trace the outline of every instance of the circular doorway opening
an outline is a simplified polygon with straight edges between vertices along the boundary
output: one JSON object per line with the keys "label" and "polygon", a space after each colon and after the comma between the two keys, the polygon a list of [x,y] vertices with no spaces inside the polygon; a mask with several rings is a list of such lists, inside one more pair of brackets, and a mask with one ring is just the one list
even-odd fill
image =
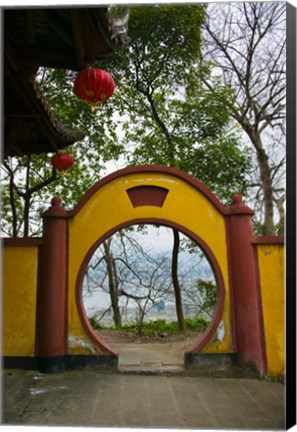
{"label": "circular doorway opening", "polygon": [[[220,318],[224,294],[222,279],[216,261],[211,252],[202,241],[184,229],[156,223],[140,223],[132,225],[125,226],[99,240],[89,252],[85,265],[81,289],[81,305],[84,317],[88,320],[87,328],[99,345],[103,340],[120,352],[119,347],[130,344],[161,343],[164,351],[170,356],[169,346],[174,347],[175,357],[177,349],[179,357],[183,364],[183,355],[187,347],[195,343],[202,347],[206,344],[215,330]],[[171,344],[164,349],[166,342]]]}

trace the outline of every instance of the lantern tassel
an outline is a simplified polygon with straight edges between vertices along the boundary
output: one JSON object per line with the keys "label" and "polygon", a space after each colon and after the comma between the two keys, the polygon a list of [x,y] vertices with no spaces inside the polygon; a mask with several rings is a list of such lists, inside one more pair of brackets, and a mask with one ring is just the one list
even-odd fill
{"label": "lantern tassel", "polygon": [[99,101],[95,101],[91,102],[87,102],[90,107],[92,112],[94,112],[98,109],[99,105]]}

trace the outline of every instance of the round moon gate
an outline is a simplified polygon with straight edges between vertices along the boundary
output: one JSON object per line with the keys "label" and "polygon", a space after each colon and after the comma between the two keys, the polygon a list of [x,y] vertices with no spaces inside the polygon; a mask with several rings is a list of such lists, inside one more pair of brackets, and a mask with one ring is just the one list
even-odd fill
{"label": "round moon gate", "polygon": [[[224,218],[221,214],[223,207],[211,192],[203,185],[183,173],[164,167],[141,167],[126,168],[113,174],[95,185],[86,195],[74,210],[73,226],[70,226],[70,240],[76,241],[75,232],[80,236],[79,244],[84,247],[84,257],[80,253],[78,276],[75,283],[75,295],[80,322],[92,342],[106,352],[115,353],[108,345],[95,334],[86,315],[82,302],[82,284],[87,265],[93,253],[99,245],[103,241],[121,228],[131,225],[143,223],[154,223],[175,228],[185,234],[200,246],[210,263],[214,273],[218,289],[218,296],[216,309],[212,322],[200,343],[194,349],[198,352],[209,343],[214,336],[219,325],[224,328],[227,336],[224,341],[216,339],[216,346],[225,345],[229,353],[232,349],[232,344],[230,336],[230,311],[227,309],[223,320],[225,300],[225,286],[228,285],[226,236]],[[70,242],[70,251],[74,250],[77,257],[77,244],[73,249]]]}

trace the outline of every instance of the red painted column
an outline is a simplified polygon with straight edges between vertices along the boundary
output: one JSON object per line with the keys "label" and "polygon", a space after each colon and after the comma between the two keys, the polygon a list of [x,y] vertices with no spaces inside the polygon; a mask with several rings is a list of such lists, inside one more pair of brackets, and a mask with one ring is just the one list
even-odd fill
{"label": "red painted column", "polygon": [[235,333],[238,358],[240,366],[252,364],[256,366],[261,375],[266,372],[267,366],[263,319],[260,288],[257,270],[256,259],[251,241],[253,237],[252,216],[254,213],[251,209],[243,204],[241,195],[234,195],[232,203],[230,207],[230,215],[228,218],[229,253],[231,263],[230,267],[231,271],[231,293],[233,301],[233,306]]}
{"label": "red painted column", "polygon": [[36,350],[35,354],[39,361],[39,369],[43,372],[56,372],[64,370],[64,357],[67,351],[67,213],[61,206],[61,200],[58,196],[52,199],[52,206],[43,214],[43,245],[41,249],[38,273],[37,312],[36,321]]}

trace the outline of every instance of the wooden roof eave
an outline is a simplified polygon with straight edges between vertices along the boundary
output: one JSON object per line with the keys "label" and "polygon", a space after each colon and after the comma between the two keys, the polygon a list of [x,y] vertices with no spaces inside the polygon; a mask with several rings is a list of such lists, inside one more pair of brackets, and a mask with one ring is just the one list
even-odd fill
{"label": "wooden roof eave", "polygon": [[[4,109],[5,136],[10,137],[9,144],[4,141],[4,154],[12,155],[33,154],[56,151],[83,139],[84,134],[61,123],[54,115],[35,78],[35,74],[39,66],[76,70],[81,70],[89,66],[99,59],[112,57],[115,52],[120,48],[120,41],[116,39],[107,7],[82,7],[63,9],[63,20],[68,16],[67,25],[65,29],[58,18],[57,22],[48,21],[50,16],[42,14],[35,17],[33,13],[41,10],[25,11],[23,17],[18,15],[19,33],[15,33],[16,21],[10,19],[10,25],[5,26],[4,50],[5,56],[5,76],[8,80],[10,90],[5,91],[5,100],[9,99],[9,91],[13,93],[13,104],[7,112],[5,102]],[[63,40],[64,47],[68,46],[69,50],[60,50],[60,44],[52,44],[46,47],[37,44],[36,19],[40,22],[43,29],[52,27],[52,32],[58,34]],[[14,132],[14,125],[21,125],[17,138],[9,135],[11,131]],[[20,135],[25,128],[27,132],[26,139]],[[30,125],[34,126],[34,133],[30,134]],[[24,32],[21,36],[22,26]],[[22,45],[22,40],[27,41]],[[14,105],[19,108],[14,110]],[[48,32],[50,38],[52,33]],[[8,21],[4,20],[4,25]]]}
{"label": "wooden roof eave", "polygon": [[82,132],[76,129],[71,128],[63,124],[56,118],[39,86],[38,82],[35,79],[31,78],[31,84],[34,91],[34,96],[36,96],[37,106],[40,111],[41,115],[44,119],[46,123],[49,123],[50,129],[54,129],[59,137],[63,140],[65,140],[65,145],[67,142],[72,143],[82,140],[86,136]]}
{"label": "wooden roof eave", "polygon": [[6,119],[5,129],[9,127],[9,119],[23,119],[25,124],[27,118],[35,118],[38,124],[38,130],[43,132],[39,135],[43,137],[38,146],[34,151],[28,151],[19,144],[6,142],[4,146],[4,156],[15,156],[25,154],[33,154],[55,152],[74,143],[83,139],[85,135],[81,131],[69,127],[58,120],[51,109],[36,80],[34,74],[26,77],[19,76],[19,79],[12,84],[19,91],[20,98],[30,109],[27,114],[20,114],[9,113]]}

